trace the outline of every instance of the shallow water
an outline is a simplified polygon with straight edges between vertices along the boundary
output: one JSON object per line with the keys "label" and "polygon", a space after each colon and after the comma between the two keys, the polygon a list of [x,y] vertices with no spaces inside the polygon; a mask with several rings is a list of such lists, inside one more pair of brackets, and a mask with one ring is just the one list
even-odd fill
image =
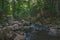
{"label": "shallow water", "polygon": [[26,37],[26,40],[60,40],[60,37],[50,36],[49,37],[48,33],[44,32],[35,32],[37,33],[27,34],[30,36]]}

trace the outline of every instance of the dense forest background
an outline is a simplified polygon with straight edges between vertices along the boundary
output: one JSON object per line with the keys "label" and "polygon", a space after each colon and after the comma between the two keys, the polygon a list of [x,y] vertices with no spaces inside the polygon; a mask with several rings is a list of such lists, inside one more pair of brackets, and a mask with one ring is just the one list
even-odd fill
{"label": "dense forest background", "polygon": [[38,22],[42,24],[55,24],[59,25],[60,23],[60,7],[59,3],[60,5],[60,0],[0,0],[0,24],[4,24],[4,21],[6,17],[10,17],[11,19],[12,21],[12,19],[19,20],[23,19],[30,22]]}
{"label": "dense forest background", "polygon": [[[60,40],[60,0],[0,0],[0,40],[32,40],[30,39],[35,40]],[[43,25],[40,25],[41,24]],[[53,25],[50,25],[51,24]]]}

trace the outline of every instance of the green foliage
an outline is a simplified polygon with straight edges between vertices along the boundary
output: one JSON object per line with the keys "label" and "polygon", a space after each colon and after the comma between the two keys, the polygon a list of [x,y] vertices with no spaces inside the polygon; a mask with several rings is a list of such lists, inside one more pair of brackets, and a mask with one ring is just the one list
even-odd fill
{"label": "green foliage", "polygon": [[[60,8],[60,4],[59,6],[60,2],[59,0],[0,0],[0,21],[2,22],[3,19],[4,21],[4,16],[11,15],[15,16],[13,17],[15,18],[19,18],[20,20],[20,18],[28,20],[32,20],[33,18],[37,21],[41,21],[39,22],[47,20],[48,20],[49,17],[50,19],[50,21],[53,22],[54,20],[57,21],[55,19],[59,20],[60,20],[59,18],[60,14],[59,10]],[[57,3],[57,7],[56,5]],[[39,14],[39,15],[38,16],[38,14]],[[43,19],[44,19],[45,20],[43,20]],[[54,19],[53,19],[53,18],[54,18]]]}

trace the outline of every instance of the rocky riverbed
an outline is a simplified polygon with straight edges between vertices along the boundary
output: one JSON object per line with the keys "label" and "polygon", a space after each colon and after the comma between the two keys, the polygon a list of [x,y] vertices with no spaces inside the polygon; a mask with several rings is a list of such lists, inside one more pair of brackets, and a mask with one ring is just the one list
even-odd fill
{"label": "rocky riverbed", "polygon": [[[60,36],[57,35],[57,33],[59,33],[60,31],[59,32],[57,32],[57,30],[55,28],[49,28],[49,26],[46,25],[41,25],[36,23],[36,24],[35,23],[28,23],[27,25],[26,23],[24,25],[16,24],[16,23],[12,25],[10,25],[6,27],[1,27],[0,30],[1,33],[0,33],[0,40],[60,40]],[[52,35],[52,34],[54,34]],[[53,32],[53,33],[52,33]]]}

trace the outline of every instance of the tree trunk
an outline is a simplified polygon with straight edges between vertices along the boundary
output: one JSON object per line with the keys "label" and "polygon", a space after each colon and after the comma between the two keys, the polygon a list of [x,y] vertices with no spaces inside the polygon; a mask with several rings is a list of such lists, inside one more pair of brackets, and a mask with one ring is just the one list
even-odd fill
{"label": "tree trunk", "polygon": [[55,7],[57,14],[58,17],[59,13],[58,4],[58,0],[56,0],[55,3],[56,3]]}

